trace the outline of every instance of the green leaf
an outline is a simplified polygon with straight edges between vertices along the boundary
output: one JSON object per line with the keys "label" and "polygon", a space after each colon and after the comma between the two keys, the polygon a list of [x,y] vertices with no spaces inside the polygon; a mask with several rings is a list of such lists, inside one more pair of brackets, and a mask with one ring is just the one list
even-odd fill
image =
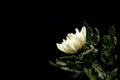
{"label": "green leaf", "polygon": [[79,60],[79,56],[73,55],[69,56],[63,56],[58,58],[61,60],[67,60],[74,59]]}
{"label": "green leaf", "polygon": [[83,26],[90,27],[87,22],[83,22]]}
{"label": "green leaf", "polygon": [[102,43],[103,49],[102,48],[101,53],[102,57],[103,57],[107,58],[111,56],[114,51],[114,50],[116,46],[117,40],[115,36],[108,34],[109,35],[104,35],[103,38],[103,45]]}
{"label": "green leaf", "polygon": [[74,62],[68,61],[66,62],[68,67],[75,67],[75,62],[73,61]]}
{"label": "green leaf", "polygon": [[84,61],[80,61],[76,60],[75,63],[75,65],[78,70],[82,70],[84,66],[83,67]]}
{"label": "green leaf", "polygon": [[83,25],[86,26],[86,30],[87,34],[86,35],[86,39],[89,44],[91,44],[92,39],[93,35],[93,32],[91,27],[85,22],[83,22]]}
{"label": "green leaf", "polygon": [[58,58],[62,60],[63,59],[70,59],[74,57],[72,56],[63,56]]}
{"label": "green leaf", "polygon": [[86,27],[87,32],[86,37],[87,42],[90,44],[91,44],[92,39],[93,35],[92,28],[90,27]]}
{"label": "green leaf", "polygon": [[107,64],[105,59],[102,57],[100,58],[103,63],[106,64]]}
{"label": "green leaf", "polygon": [[78,72],[80,73],[75,73],[72,75],[70,75],[70,78],[81,79],[82,76],[84,72],[82,71]]}
{"label": "green leaf", "polygon": [[107,48],[104,52],[104,55],[107,59],[110,55],[110,51],[107,51]]}
{"label": "green leaf", "polygon": [[91,49],[88,49],[82,53],[83,55],[91,53],[93,51],[94,47],[93,45],[90,45]]}
{"label": "green leaf", "polygon": [[99,50],[96,48],[94,48],[93,51],[93,53],[96,53],[94,55],[98,53]]}
{"label": "green leaf", "polygon": [[103,38],[103,44],[107,47],[111,48],[115,48],[117,41],[117,39],[115,35],[114,34],[116,33],[112,32],[114,33],[111,32],[110,34],[110,30],[108,35],[104,35]]}
{"label": "green leaf", "polygon": [[96,45],[97,45],[97,44],[100,40],[100,36],[99,32],[97,28],[95,28],[95,32],[96,31],[94,34],[93,39],[93,44]]}
{"label": "green leaf", "polygon": [[101,79],[105,79],[106,77],[106,73],[102,67],[101,65],[96,62],[92,64],[92,66],[97,74],[99,74],[97,76]]}
{"label": "green leaf", "polygon": [[115,63],[116,59],[116,55],[112,55],[114,56],[110,56],[108,59],[108,65],[113,65]]}
{"label": "green leaf", "polygon": [[59,65],[55,63],[50,60],[49,61],[49,62],[52,66],[59,67]]}
{"label": "green leaf", "polygon": [[114,80],[115,77],[116,79],[118,68],[116,68],[112,70],[110,74],[110,80]]}
{"label": "green leaf", "polygon": [[84,67],[84,71],[89,78],[91,80],[96,80],[96,79],[95,75],[92,75],[92,70],[90,69],[86,69],[88,68]]}
{"label": "green leaf", "polygon": [[64,67],[60,67],[61,69],[66,71],[76,73],[80,73],[82,71],[80,71],[75,68]]}
{"label": "green leaf", "polygon": [[109,34],[114,36],[115,34],[115,29],[114,25],[113,25],[109,27],[108,32]]}
{"label": "green leaf", "polygon": [[117,43],[117,39],[115,35],[114,37],[114,41],[115,47]]}
{"label": "green leaf", "polygon": [[56,64],[60,65],[61,66],[66,66],[68,65],[64,62],[58,59],[56,59]]}

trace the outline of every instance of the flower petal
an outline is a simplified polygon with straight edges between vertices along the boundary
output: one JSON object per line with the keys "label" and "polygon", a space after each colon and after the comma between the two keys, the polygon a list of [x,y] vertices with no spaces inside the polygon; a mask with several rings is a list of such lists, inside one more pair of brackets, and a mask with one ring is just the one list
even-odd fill
{"label": "flower petal", "polygon": [[84,25],[81,30],[80,32],[77,27],[76,29],[75,27],[75,34],[71,33],[68,33],[66,37],[66,41],[64,38],[63,41],[60,45],[59,43],[56,44],[58,49],[66,53],[71,54],[76,53],[81,49],[83,49],[81,48],[85,45],[86,41],[86,29]]}
{"label": "flower petal", "polygon": [[68,51],[64,49],[62,44],[57,43],[56,45],[58,49],[66,53],[68,52]]}

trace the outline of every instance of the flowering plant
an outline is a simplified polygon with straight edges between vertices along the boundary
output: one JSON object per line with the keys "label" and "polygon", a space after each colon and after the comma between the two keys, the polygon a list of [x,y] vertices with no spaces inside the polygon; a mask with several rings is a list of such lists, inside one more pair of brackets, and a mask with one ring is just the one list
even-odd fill
{"label": "flowering plant", "polygon": [[[115,47],[116,47],[117,39],[115,35],[115,30],[114,26],[110,26],[110,27],[108,30],[108,34],[106,35],[101,36],[99,30],[96,28],[92,28],[85,22],[83,22],[83,26],[80,32],[78,28],[75,29],[75,32],[77,33],[68,33],[66,37],[66,41],[64,38],[62,43],[56,43],[57,48],[64,53],[68,54],[65,56],[61,56],[55,59],[57,60],[54,62],[50,60],[49,61],[51,65],[61,68],[63,70],[68,71],[73,73],[74,74],[70,75],[71,78],[82,79],[82,80],[86,79],[91,80],[118,80],[119,75],[118,74],[118,67],[115,66],[115,62],[117,61],[117,55],[114,51]],[[88,78],[83,78],[86,77]]]}

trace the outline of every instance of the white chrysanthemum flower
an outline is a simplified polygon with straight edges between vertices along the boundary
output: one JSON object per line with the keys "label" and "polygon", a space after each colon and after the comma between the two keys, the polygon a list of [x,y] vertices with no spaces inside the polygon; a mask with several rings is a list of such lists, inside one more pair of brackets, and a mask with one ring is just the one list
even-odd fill
{"label": "white chrysanthemum flower", "polygon": [[63,39],[63,42],[59,44],[60,43],[56,43],[57,48],[62,51],[69,54],[73,54],[76,53],[84,47],[86,43],[86,29],[84,25],[81,30],[80,32],[76,27],[75,31],[76,33],[75,34],[71,33],[68,33],[66,39],[67,40]]}

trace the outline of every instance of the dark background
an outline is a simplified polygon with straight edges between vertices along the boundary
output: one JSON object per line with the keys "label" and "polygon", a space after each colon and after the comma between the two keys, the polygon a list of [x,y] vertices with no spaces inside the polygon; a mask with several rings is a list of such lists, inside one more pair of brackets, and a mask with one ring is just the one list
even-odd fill
{"label": "dark background", "polygon": [[[55,58],[56,55],[57,57],[57,51],[59,54],[59,50],[56,47],[56,43],[65,38],[66,34],[70,32],[74,32],[74,29],[79,26],[81,27],[83,21],[85,21],[92,27],[96,27],[100,30],[102,34],[106,33],[107,28],[113,24],[115,25],[116,33],[116,37],[118,38],[118,42],[116,50],[119,54],[119,46],[120,48],[119,41],[120,37],[119,39],[120,34],[119,27],[120,23],[119,22],[119,6],[118,2],[112,1],[107,2],[100,0],[95,1],[89,0],[80,0],[79,2],[71,1],[66,2],[64,1],[56,1],[36,2],[18,2],[10,7],[7,8],[9,13],[8,17],[8,21],[10,21],[10,23],[8,23],[12,26],[7,29],[11,29],[10,40],[15,44],[12,44],[14,49],[13,50],[16,56],[15,59],[16,60],[15,67],[16,73],[18,73],[22,76],[16,75],[20,77],[28,75],[27,77],[31,78],[36,78],[36,77],[41,79],[41,77],[56,80],[65,80],[70,79],[66,76],[70,74],[69,73],[59,70],[61,69],[55,68],[49,64],[48,60],[51,59]],[[25,75],[21,75],[21,73],[23,74]],[[42,76],[44,75],[45,77]]]}

